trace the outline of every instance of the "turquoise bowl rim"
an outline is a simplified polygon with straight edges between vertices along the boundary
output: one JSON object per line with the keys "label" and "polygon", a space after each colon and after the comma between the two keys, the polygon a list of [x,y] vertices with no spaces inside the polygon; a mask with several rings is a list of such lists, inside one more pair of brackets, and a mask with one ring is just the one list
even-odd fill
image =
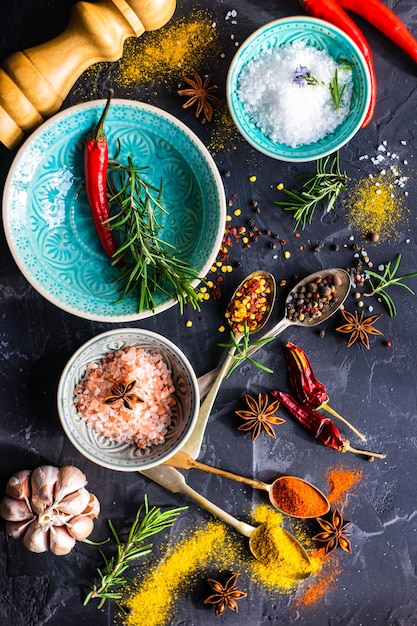
{"label": "turquoise bowl rim", "polygon": [[[112,323],[131,322],[151,317],[176,305],[179,300],[159,292],[155,311],[148,310],[138,313],[132,297],[123,304],[114,306],[114,290],[105,283],[104,293],[91,294],[79,291],[79,284],[68,284],[63,280],[55,280],[54,266],[45,259],[41,249],[33,249],[25,232],[33,228],[28,222],[32,216],[27,210],[20,209],[16,221],[24,220],[16,226],[14,214],[18,206],[17,194],[25,193],[25,176],[31,176],[30,181],[37,180],[31,170],[27,175],[26,162],[29,170],[36,168],[36,155],[43,153],[60,162],[62,158],[51,138],[69,128],[68,143],[87,133],[90,127],[85,125],[85,120],[97,122],[106,100],[90,100],[77,104],[60,111],[42,124],[29,136],[16,153],[7,176],[4,187],[2,217],[7,244],[18,268],[29,283],[43,297],[61,310],[87,320]],[[125,113],[130,121],[126,132],[132,133],[132,119],[138,117],[155,120],[170,130],[171,143],[155,130],[155,135],[159,141],[165,141],[189,164],[189,173],[198,188],[202,207],[207,207],[215,220],[215,229],[211,235],[211,246],[205,255],[199,258],[197,248],[193,247],[193,257],[198,258],[199,276],[204,279],[215,261],[223,238],[226,219],[226,199],[222,178],[213,158],[202,141],[187,125],[170,113],[153,105],[130,99],[114,98],[108,116],[109,123],[112,118],[119,119]],[[92,267],[101,266],[97,273],[86,266],[91,280],[107,271],[108,262],[98,244],[94,250],[83,242],[80,246],[82,255],[87,247]],[[209,205],[204,192],[204,184],[208,179],[213,186]],[[72,227],[72,215],[64,219],[70,231]],[[57,296],[52,283],[56,284],[61,291]],[[109,136],[114,132],[111,126],[106,131]],[[43,272],[45,263],[49,263],[47,272]],[[197,279],[192,283],[196,287],[201,281]],[[66,157],[69,148],[61,150]],[[68,265],[59,271],[67,272]],[[202,175],[200,168],[203,163]],[[82,261],[86,262],[85,254]]]}
{"label": "turquoise bowl rim", "polygon": [[[255,31],[243,42],[233,58],[228,71],[226,86],[226,96],[229,109],[232,118],[239,131],[246,141],[259,151],[275,159],[290,162],[304,162],[316,160],[332,154],[350,141],[360,128],[366,116],[371,100],[371,82],[369,68],[363,55],[356,43],[339,28],[323,20],[307,16],[293,16],[278,19],[263,25]],[[238,98],[236,87],[240,73],[245,65],[261,51],[263,44],[270,42],[271,38],[278,39],[282,32],[291,28],[296,28],[298,23],[304,30],[310,29],[315,33],[321,32],[328,36],[337,37],[350,52],[355,61],[354,69],[357,73],[356,80],[361,82],[364,97],[362,101],[356,100],[359,104],[357,108],[355,123],[348,119],[337,128],[334,132],[317,142],[293,148],[287,145],[274,142],[263,134],[259,128],[250,120]],[[277,47],[279,43],[271,47]]]}

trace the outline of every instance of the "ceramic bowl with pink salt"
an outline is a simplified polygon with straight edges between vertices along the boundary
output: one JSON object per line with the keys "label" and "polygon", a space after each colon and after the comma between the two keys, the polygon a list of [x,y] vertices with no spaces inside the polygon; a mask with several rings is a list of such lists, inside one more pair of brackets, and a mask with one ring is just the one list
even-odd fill
{"label": "ceramic bowl with pink salt", "polygon": [[58,385],[58,410],[62,426],[69,440],[80,453],[97,464],[111,469],[123,471],[138,471],[150,468],[164,462],[182,448],[192,431],[197,419],[200,401],[198,383],[193,369],[188,359],[182,351],[164,336],[144,329],[123,328],[109,331],[92,338],[78,349],[65,366]]}

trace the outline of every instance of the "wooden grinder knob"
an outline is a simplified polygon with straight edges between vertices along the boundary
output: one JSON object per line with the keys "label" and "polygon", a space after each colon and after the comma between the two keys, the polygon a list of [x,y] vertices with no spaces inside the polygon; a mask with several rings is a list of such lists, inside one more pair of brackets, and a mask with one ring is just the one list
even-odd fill
{"label": "wooden grinder knob", "polygon": [[155,30],[166,24],[174,13],[177,0],[102,0],[94,3],[81,1],[74,5],[67,28],[59,35],[47,43],[15,53],[8,57],[0,70],[0,140],[8,149],[13,149],[23,138],[25,134],[31,131],[59,109],[71,88],[82,72],[94,63],[115,61],[122,56],[124,41],[129,37],[138,37],[146,31]]}

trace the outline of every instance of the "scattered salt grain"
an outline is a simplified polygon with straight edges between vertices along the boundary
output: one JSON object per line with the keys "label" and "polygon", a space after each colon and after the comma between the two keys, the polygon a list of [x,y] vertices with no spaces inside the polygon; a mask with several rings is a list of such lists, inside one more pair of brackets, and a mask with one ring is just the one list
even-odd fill
{"label": "scattered salt grain", "polygon": [[[319,140],[335,130],[348,117],[352,90],[352,71],[341,68],[327,52],[299,42],[265,50],[260,53],[243,68],[239,77],[238,96],[248,115],[264,134],[272,140],[292,147],[309,144]],[[334,77],[337,69],[339,89],[345,88],[339,108],[335,108],[329,86]],[[316,80],[316,84],[306,84],[293,79],[298,68],[302,68],[310,76]]]}

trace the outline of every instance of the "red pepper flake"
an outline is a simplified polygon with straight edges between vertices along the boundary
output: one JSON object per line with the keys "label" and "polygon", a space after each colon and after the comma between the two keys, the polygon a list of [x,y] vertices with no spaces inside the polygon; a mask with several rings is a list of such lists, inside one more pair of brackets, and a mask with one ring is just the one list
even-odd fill
{"label": "red pepper flake", "polygon": [[244,333],[245,323],[247,328],[252,331],[257,329],[269,313],[271,305],[271,299],[272,295],[270,282],[265,274],[259,273],[247,279],[242,286],[236,293],[225,315],[231,326],[233,332]]}

